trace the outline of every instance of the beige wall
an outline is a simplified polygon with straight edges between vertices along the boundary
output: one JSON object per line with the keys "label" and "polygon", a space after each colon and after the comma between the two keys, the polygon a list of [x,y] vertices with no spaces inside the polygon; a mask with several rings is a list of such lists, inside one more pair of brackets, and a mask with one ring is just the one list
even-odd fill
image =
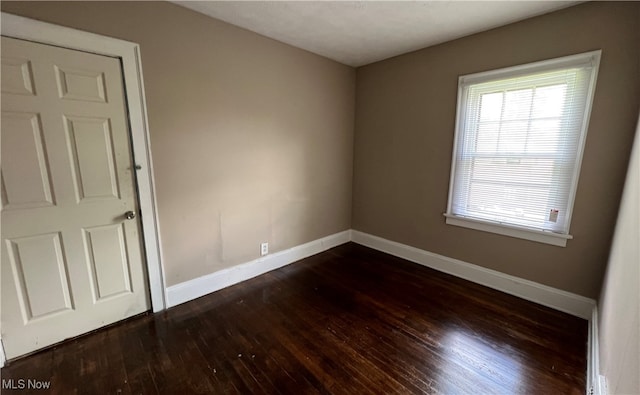
{"label": "beige wall", "polygon": [[600,297],[599,316],[600,373],[607,378],[609,394],[640,394],[640,223],[640,124],[639,124],[618,218],[608,266]]}
{"label": "beige wall", "polygon": [[[597,297],[607,259],[633,136],[640,98],[640,69],[639,65],[640,35],[640,3],[585,3],[584,4],[362,67],[357,70],[355,150],[352,228],[358,230],[589,297]],[[564,248],[447,225],[442,214],[446,211],[454,130],[458,76],[498,68],[588,51],[603,49],[599,75],[571,228],[574,239]]]}
{"label": "beige wall", "polygon": [[272,253],[350,228],[351,208],[355,71],[351,68],[168,3],[160,2],[119,2],[43,3],[2,1],[3,11],[136,42],[141,46],[162,243],[167,286],[258,258],[260,241],[268,241]]}
{"label": "beige wall", "polygon": [[[587,3],[359,68],[356,75],[351,68],[168,3],[150,2],[1,2],[4,11],[141,43],[167,284],[172,285],[258,257],[258,243],[269,240],[272,253],[352,227],[362,231],[590,297],[597,297],[606,263],[640,99],[639,31],[640,3]],[[457,76],[600,48],[604,50],[571,230],[575,238],[563,248],[445,225],[442,215],[446,208],[454,128]],[[356,142],[353,146],[354,100],[355,106]],[[354,176],[352,200],[352,163]]]}

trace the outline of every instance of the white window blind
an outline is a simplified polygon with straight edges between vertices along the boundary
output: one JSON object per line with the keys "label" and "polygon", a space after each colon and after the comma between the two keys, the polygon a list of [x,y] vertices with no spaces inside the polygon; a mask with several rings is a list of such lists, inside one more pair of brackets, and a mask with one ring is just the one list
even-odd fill
{"label": "white window blind", "polygon": [[452,216],[568,235],[571,214],[592,98],[600,51],[462,77],[459,84],[458,117],[452,169],[452,179],[447,215]]}

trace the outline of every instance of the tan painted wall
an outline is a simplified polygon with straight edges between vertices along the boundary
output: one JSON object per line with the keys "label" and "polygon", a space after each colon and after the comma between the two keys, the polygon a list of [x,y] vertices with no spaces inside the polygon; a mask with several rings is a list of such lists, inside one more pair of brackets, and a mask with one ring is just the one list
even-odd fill
{"label": "tan painted wall", "polygon": [[268,241],[272,253],[350,228],[351,207],[355,72],[352,68],[213,19],[169,3],[159,2],[94,2],[64,3],[1,2],[3,11],[135,42],[141,46],[164,260],[168,286],[257,258],[261,241]]}
{"label": "tan painted wall", "polygon": [[640,228],[640,125],[639,123],[624,190],[609,261],[599,304],[599,321],[600,371],[607,379],[609,394],[640,394]]}
{"label": "tan painted wall", "polygon": [[[357,92],[351,68],[165,2],[1,2],[4,11],[141,43],[166,273],[168,286],[258,257],[258,243],[267,239],[273,252],[349,228],[353,221],[353,228],[590,297],[597,296],[607,258],[640,99],[639,31],[640,3],[588,3],[366,66],[357,70]],[[445,225],[442,215],[446,208],[454,125],[457,75],[471,73],[600,48],[604,50],[572,226],[573,239],[563,248]],[[352,216],[351,205],[354,94],[356,98],[356,135]]]}
{"label": "tan painted wall", "polygon": [[[353,208],[353,228],[382,237],[589,297],[597,297],[607,259],[632,141],[640,98],[640,3],[587,3],[362,67],[357,70],[356,115]],[[574,239],[564,248],[447,225],[442,214],[446,211],[456,108],[457,76],[587,51],[603,49],[599,75],[571,228]]]}

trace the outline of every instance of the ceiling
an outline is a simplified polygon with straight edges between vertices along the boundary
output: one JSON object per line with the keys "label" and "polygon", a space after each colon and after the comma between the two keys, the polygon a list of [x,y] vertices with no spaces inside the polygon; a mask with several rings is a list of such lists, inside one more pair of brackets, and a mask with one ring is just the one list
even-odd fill
{"label": "ceiling", "polygon": [[173,1],[180,5],[260,34],[348,65],[356,67],[500,26],[574,5],[580,1]]}

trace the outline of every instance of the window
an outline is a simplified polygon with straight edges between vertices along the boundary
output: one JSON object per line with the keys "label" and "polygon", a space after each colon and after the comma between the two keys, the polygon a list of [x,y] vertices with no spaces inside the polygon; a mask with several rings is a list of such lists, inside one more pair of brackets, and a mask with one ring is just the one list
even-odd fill
{"label": "window", "polygon": [[586,53],[498,70],[459,77],[457,120],[446,223],[562,246],[572,237],[569,233],[570,221],[600,56],[600,51]]}

